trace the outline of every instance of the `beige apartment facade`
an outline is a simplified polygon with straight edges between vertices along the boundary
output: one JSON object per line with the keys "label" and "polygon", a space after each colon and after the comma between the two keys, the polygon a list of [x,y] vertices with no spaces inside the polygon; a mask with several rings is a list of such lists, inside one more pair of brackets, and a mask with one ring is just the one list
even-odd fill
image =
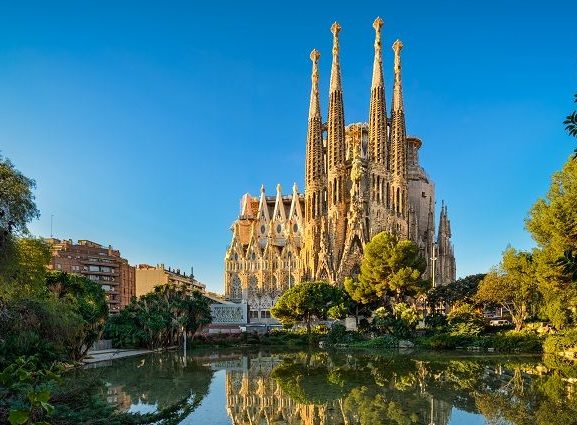
{"label": "beige apartment facade", "polygon": [[55,270],[82,275],[95,282],[99,283],[106,294],[110,313],[114,314],[130,303],[131,298],[135,296],[135,268],[129,265],[127,260],[121,256],[120,251],[88,240],[78,240],[76,244],[71,240],[61,240],[54,238],[45,239],[50,244],[52,257],[49,268]]}
{"label": "beige apartment facade", "polygon": [[186,272],[182,272],[178,269],[165,268],[164,264],[157,264],[155,267],[147,264],[139,264],[136,268],[135,277],[136,275],[136,296],[139,297],[153,291],[154,287],[159,285],[174,284],[192,288],[205,293],[205,285],[197,281],[192,274],[187,275]]}

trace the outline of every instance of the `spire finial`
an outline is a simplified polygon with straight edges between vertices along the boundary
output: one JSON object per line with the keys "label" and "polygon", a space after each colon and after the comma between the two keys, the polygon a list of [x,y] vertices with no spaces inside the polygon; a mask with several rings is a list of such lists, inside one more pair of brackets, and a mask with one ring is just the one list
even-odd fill
{"label": "spire finial", "polygon": [[310,54],[310,58],[313,62],[315,64],[317,63],[319,58],[320,58],[320,54],[318,50],[316,48],[312,50]]}
{"label": "spire finial", "polygon": [[375,60],[378,56],[379,63],[381,60],[381,53],[382,49],[381,44],[381,27],[382,29],[384,23],[382,19],[378,16],[373,23],[373,27],[375,30],[375,40],[374,44],[375,52]]}
{"label": "spire finial", "polygon": [[384,24],[384,21],[379,17],[377,17],[373,23],[373,27],[375,30],[377,34],[379,39],[380,39],[380,31]]}
{"label": "spire finial", "polygon": [[265,188],[264,184],[261,184],[260,192],[263,193],[265,192]]}
{"label": "spire finial", "polygon": [[381,29],[383,25],[383,20],[378,16],[373,23],[373,27],[375,30],[375,37],[374,48],[375,52],[373,69],[372,88],[383,86],[382,58]]}
{"label": "spire finial", "polygon": [[279,182],[276,187],[277,193],[281,193],[281,186]]}
{"label": "spire finial", "polygon": [[296,182],[294,182],[293,185],[293,193],[297,193],[298,192],[298,188]]}
{"label": "spire finial", "polygon": [[320,105],[318,84],[319,80],[318,61],[320,57],[320,53],[315,49],[313,49],[310,54],[310,58],[313,63],[312,68],[311,81],[312,79],[311,94],[309,112],[309,120],[314,117],[320,118]]}
{"label": "spire finial", "polygon": [[331,31],[333,35],[333,47],[332,51],[333,55],[333,59],[331,72],[330,87],[330,92],[341,90],[340,72],[339,55],[339,33],[342,27],[335,21],[331,27]]}
{"label": "spire finial", "polygon": [[331,27],[331,31],[333,35],[333,55],[338,55],[339,51],[339,33],[341,29],[341,27],[339,23],[335,21],[332,25]]}
{"label": "spire finial", "polygon": [[400,78],[401,66],[401,62],[400,53],[404,46],[401,40],[397,39],[393,44],[392,48],[395,54],[394,67],[395,73],[395,77],[399,76],[399,80]]}
{"label": "spire finial", "polygon": [[315,49],[313,49],[310,54],[310,58],[313,63],[313,68],[311,77],[313,86],[313,90],[318,91],[318,83],[319,79],[318,66],[318,61],[320,57],[320,53]]}
{"label": "spire finial", "polygon": [[402,90],[401,75],[401,60],[400,53],[403,47],[403,43],[398,39],[393,43],[392,47],[394,52],[394,81],[393,104],[393,109],[397,111],[403,110]]}

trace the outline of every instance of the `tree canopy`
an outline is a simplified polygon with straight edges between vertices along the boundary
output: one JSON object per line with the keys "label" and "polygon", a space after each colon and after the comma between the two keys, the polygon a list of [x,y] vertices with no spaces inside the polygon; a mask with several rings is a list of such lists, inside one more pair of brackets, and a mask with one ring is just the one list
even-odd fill
{"label": "tree canopy", "polygon": [[521,329],[526,319],[533,313],[532,307],[536,307],[539,298],[539,294],[536,280],[535,267],[532,254],[527,252],[518,251],[510,247],[504,251],[500,265],[491,270],[481,282],[475,299],[480,302],[498,305],[508,311],[511,316],[517,330]]}
{"label": "tree canopy", "polygon": [[155,348],[178,345],[183,331],[192,334],[202,325],[211,322],[210,306],[207,298],[197,291],[190,291],[182,285],[166,284],[156,286],[152,292],[135,299],[117,315],[111,316],[106,324],[105,335],[113,340],[114,346],[129,347],[137,347],[144,346],[150,348]]}
{"label": "tree canopy", "polygon": [[434,305],[441,302],[451,304],[451,305],[457,302],[473,303],[479,284],[487,274],[475,274],[460,278],[453,282],[443,285],[439,285],[431,289],[427,294],[427,300]]}
{"label": "tree canopy", "polygon": [[34,201],[33,189],[35,188],[35,181],[25,176],[19,171],[14,166],[10,160],[0,155],[0,228],[1,230],[17,234],[27,233],[27,223],[39,216],[39,212]]}
{"label": "tree canopy", "polygon": [[544,302],[543,311],[556,327],[561,327],[572,322],[577,322],[577,286],[573,282],[575,278],[575,259],[577,252],[577,160],[568,160],[561,171],[557,172],[553,175],[550,188],[545,198],[537,201],[532,208],[526,221],[526,226],[539,247],[534,253],[537,280]]}
{"label": "tree canopy", "polygon": [[418,246],[409,240],[400,240],[394,235],[386,232],[382,232],[374,236],[372,240],[365,246],[363,258],[361,264],[361,272],[357,280],[350,278],[345,279],[345,288],[353,300],[363,304],[384,305],[392,298],[399,302],[406,296],[414,295],[425,290],[421,277],[426,268],[426,261],[421,257]]}
{"label": "tree canopy", "polygon": [[69,304],[74,312],[79,315],[82,320],[81,325],[82,330],[81,334],[82,338],[77,343],[72,346],[74,358],[79,359],[83,357],[91,346],[95,342],[100,338],[108,315],[108,306],[106,296],[104,291],[100,285],[83,276],[81,276],[59,271],[54,271],[47,274],[46,280],[46,284],[49,290],[61,301]]}
{"label": "tree canopy", "polygon": [[312,319],[324,320],[328,317],[337,318],[342,314],[345,309],[345,294],[343,290],[325,282],[302,282],[297,284],[285,292],[281,296],[271,310],[272,315],[284,324],[291,325],[301,321],[306,323],[308,332],[310,332]]}
{"label": "tree canopy", "polygon": [[[572,113],[568,115],[563,123],[565,126],[565,128],[569,135],[574,137],[577,138],[577,111],[573,111]],[[577,159],[577,147],[574,152],[575,152],[574,159]],[[576,95],[575,93],[574,98],[575,103],[577,103],[577,93]]]}

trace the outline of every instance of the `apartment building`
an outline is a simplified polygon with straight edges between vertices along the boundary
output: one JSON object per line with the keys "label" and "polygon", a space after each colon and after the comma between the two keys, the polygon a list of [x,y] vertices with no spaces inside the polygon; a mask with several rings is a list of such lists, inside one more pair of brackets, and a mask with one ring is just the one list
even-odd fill
{"label": "apartment building", "polygon": [[155,267],[147,264],[139,264],[136,268],[136,296],[139,297],[145,294],[152,292],[153,288],[158,285],[172,284],[176,284],[190,287],[203,292],[205,291],[205,285],[197,281],[192,274],[192,272],[188,275],[179,269],[166,268],[163,264],[157,264]]}
{"label": "apartment building", "polygon": [[99,283],[106,293],[110,312],[114,314],[127,305],[135,294],[136,288],[135,268],[129,265],[127,260],[121,256],[120,251],[88,240],[79,240],[76,244],[71,240],[62,240],[50,238],[46,240],[51,247],[52,255],[50,269],[83,275],[95,282]]}

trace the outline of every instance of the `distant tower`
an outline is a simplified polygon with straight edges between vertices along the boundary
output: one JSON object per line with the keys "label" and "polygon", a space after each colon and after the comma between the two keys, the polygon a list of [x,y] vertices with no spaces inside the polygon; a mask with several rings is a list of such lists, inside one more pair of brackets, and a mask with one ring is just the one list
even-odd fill
{"label": "distant tower", "polygon": [[320,250],[321,224],[321,218],[326,209],[326,176],[324,162],[324,154],[322,134],[322,120],[320,108],[318,61],[321,55],[315,48],[310,55],[312,63],[312,80],[309,111],[306,153],[305,188],[305,220],[304,253],[303,258],[305,275],[314,278],[318,270],[318,254]]}
{"label": "distant tower", "polygon": [[394,229],[401,237],[408,237],[407,220],[408,211],[407,192],[407,152],[406,129],[402,90],[401,71],[401,59],[400,55],[403,45],[400,40],[396,40],[393,45],[394,55],[394,80],[393,101],[391,117],[391,128],[390,132],[391,142],[392,201],[394,212],[396,216],[396,225]]}
{"label": "distant tower", "polygon": [[456,277],[456,267],[453,246],[451,242],[451,229],[447,211],[447,207],[443,202],[441,209],[438,234],[437,237],[437,254],[438,260],[437,267],[437,280],[438,284],[446,284],[455,281]]}
{"label": "distant tower", "polygon": [[333,267],[337,270],[342,254],[346,230],[347,200],[347,172],[345,160],[346,151],[343,97],[339,57],[339,34],[341,27],[336,21],[330,28],[333,35],[333,56],[330,83],[330,91],[327,130],[328,182],[328,235],[333,254]]}
{"label": "distant tower", "polygon": [[386,229],[387,219],[387,210],[390,206],[389,201],[390,185],[388,177],[388,161],[387,118],[382,59],[381,29],[383,25],[382,19],[377,17],[372,25],[375,31],[373,74],[372,78],[369,114],[369,186],[369,203],[370,219],[369,238]]}

